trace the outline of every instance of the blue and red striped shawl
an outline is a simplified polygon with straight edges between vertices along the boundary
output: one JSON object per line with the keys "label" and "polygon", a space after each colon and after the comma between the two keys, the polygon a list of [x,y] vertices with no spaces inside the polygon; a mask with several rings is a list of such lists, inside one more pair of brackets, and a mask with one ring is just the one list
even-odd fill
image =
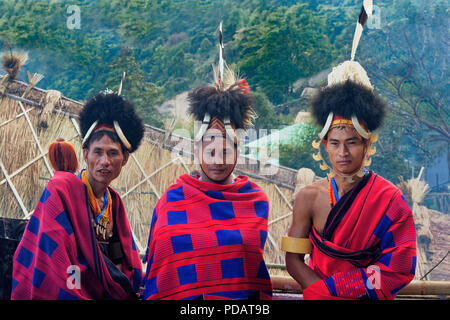
{"label": "blue and red striped shawl", "polygon": [[224,185],[204,182],[185,174],[178,178],[177,183],[169,187],[157,204],[154,210],[147,251],[147,255],[144,260],[148,262],[145,283],[144,299],[271,299],[272,287],[270,277],[263,258],[264,247],[267,236],[269,204],[267,196],[261,188],[244,176],[237,177],[232,184]]}

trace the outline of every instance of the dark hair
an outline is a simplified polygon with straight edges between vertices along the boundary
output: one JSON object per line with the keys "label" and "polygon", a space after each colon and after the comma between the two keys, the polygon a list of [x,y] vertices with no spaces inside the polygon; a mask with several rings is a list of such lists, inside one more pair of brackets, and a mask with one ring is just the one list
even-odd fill
{"label": "dark hair", "polygon": [[346,118],[351,118],[353,114],[361,121],[365,123],[369,131],[375,130],[382,125],[386,112],[386,102],[372,91],[372,90],[352,81],[348,80],[346,82],[323,88],[311,99],[311,113],[319,125],[323,127],[330,112],[341,115]]}

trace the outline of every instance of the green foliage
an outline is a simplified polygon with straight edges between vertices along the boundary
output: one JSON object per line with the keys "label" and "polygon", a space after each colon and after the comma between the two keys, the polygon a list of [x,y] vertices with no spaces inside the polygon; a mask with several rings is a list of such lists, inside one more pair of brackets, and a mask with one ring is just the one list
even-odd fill
{"label": "green foliage", "polygon": [[254,122],[254,126],[256,130],[263,129],[268,129],[277,128],[281,125],[281,121],[280,117],[276,114],[273,106],[270,102],[266,95],[263,92],[257,91],[252,92],[253,96],[253,108],[257,116]]}
{"label": "green foliage", "polygon": [[281,103],[290,92],[292,84],[299,78],[310,76],[330,64],[332,57],[332,46],[324,35],[326,27],[323,19],[309,9],[306,4],[299,4],[290,8],[284,7],[279,7],[266,16],[257,16],[242,33],[237,44],[239,55],[239,68],[244,75],[248,76],[251,83],[257,83],[259,89],[263,91],[273,103]]}
{"label": "green foliage", "polygon": [[[26,71],[42,73],[45,77],[37,86],[44,88],[60,90],[65,96],[84,101],[100,90],[118,88],[123,71],[127,72],[123,90],[123,95],[134,102],[147,123],[161,127],[164,120],[164,110],[158,110],[160,103],[184,91],[212,82],[212,64],[218,63],[218,24],[223,21],[226,62],[235,67],[248,81],[255,98],[254,108],[259,116],[254,122],[257,129],[273,129],[292,122],[293,114],[282,115],[274,105],[287,104],[298,99],[303,87],[294,89],[294,84],[300,78],[306,79],[349,58],[356,18],[361,4],[348,0],[297,1],[293,0],[134,0],[58,1],[0,0],[0,43],[5,41],[15,50],[23,50],[29,53],[29,60],[19,75],[19,79],[26,80]],[[396,182],[398,175],[408,175],[410,169],[403,159],[409,159],[415,163],[425,164],[439,152],[448,148],[449,135],[448,82],[448,4],[443,0],[389,0],[381,4],[381,29],[365,28],[356,57],[368,72],[377,92],[383,94],[390,103],[389,119],[380,133],[379,149],[373,160],[373,168],[382,175]],[[303,137],[309,142],[299,142],[281,146],[281,164],[295,168],[310,166],[319,175],[323,175],[312,157],[311,141],[316,137],[311,131]],[[80,7],[81,29],[68,29],[66,22],[69,16],[67,9],[71,4]],[[305,106],[288,104],[292,111],[303,110]]]}
{"label": "green foliage", "polygon": [[389,127],[397,132],[403,139],[396,145],[399,156],[420,164],[425,165],[431,161],[442,151],[447,152],[450,139],[449,123],[450,119],[448,81],[449,77],[448,60],[448,47],[447,40],[449,36],[448,21],[448,5],[446,1],[439,0],[431,2],[422,0],[396,0],[392,6],[387,6],[380,9],[383,14],[380,29],[369,30],[366,41],[361,44],[360,57],[377,89],[388,99],[389,104],[390,120]]}
{"label": "green foliage", "polygon": [[318,129],[312,125],[305,125],[299,133],[287,144],[281,144],[279,148],[280,158],[280,165],[296,169],[299,169],[304,167],[312,169],[318,176],[324,176],[324,172],[320,170],[319,163],[314,160],[312,155],[318,152],[312,146],[312,141],[317,140]]}
{"label": "green foliage", "polygon": [[149,81],[137,61],[129,50],[123,48],[120,55],[110,66],[113,76],[105,81],[108,88],[117,92],[124,72],[127,74],[124,82],[123,82],[121,94],[134,103],[138,111],[145,123],[156,126],[162,126],[163,123],[156,106],[160,105],[164,100],[162,93],[162,88]]}

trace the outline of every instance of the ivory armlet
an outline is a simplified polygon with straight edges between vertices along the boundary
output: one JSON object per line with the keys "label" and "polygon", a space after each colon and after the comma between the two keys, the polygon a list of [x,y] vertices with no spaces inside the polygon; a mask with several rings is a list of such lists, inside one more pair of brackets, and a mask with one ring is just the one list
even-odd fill
{"label": "ivory armlet", "polygon": [[286,237],[282,237],[281,249],[286,252],[302,254],[307,254],[311,253],[312,249],[312,246],[310,241],[309,238],[302,238]]}

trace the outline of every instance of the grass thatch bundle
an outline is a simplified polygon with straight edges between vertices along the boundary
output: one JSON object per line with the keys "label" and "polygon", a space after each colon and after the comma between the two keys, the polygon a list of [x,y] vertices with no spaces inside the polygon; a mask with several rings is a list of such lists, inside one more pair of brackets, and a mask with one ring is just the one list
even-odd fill
{"label": "grass thatch bundle", "polygon": [[18,74],[21,67],[25,64],[28,59],[28,54],[23,52],[19,53],[15,53],[11,51],[8,53],[3,55],[2,60],[2,66],[5,71],[9,76],[9,80],[13,80],[17,79]]}

